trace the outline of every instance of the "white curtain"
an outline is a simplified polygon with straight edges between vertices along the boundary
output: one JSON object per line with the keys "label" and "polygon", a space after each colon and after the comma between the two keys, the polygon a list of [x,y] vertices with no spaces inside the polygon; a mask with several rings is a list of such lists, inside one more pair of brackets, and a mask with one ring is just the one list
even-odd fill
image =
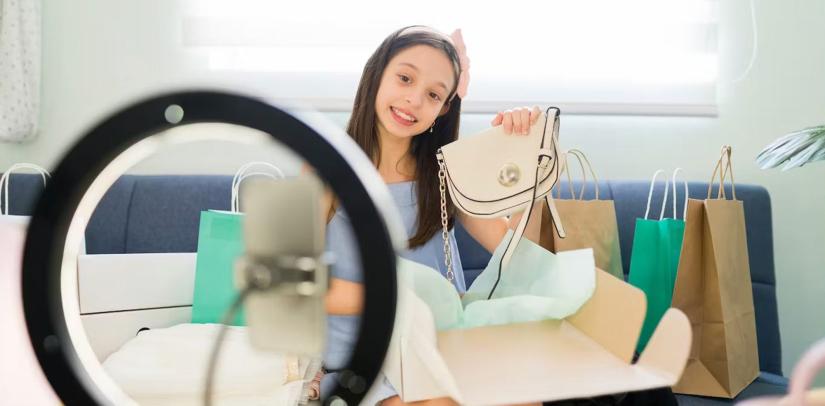
{"label": "white curtain", "polygon": [[21,142],[31,140],[36,135],[38,124],[40,99],[41,45],[41,0],[0,0],[0,142]]}
{"label": "white curtain", "polygon": [[716,115],[718,0],[524,0],[516,7],[495,7],[473,0],[418,0],[415,7],[387,8],[384,0],[361,0],[355,8],[348,2],[329,0],[274,2],[270,0],[184,0],[182,11],[182,41],[188,52],[202,56],[199,61],[210,74],[218,74],[243,83],[254,83],[257,90],[287,102],[294,101],[328,111],[349,111],[364,64],[379,42],[393,30],[409,24],[427,24],[447,33],[461,27],[473,71],[467,97],[462,103],[463,113],[490,113],[520,105],[558,105],[565,113],[610,114]]}

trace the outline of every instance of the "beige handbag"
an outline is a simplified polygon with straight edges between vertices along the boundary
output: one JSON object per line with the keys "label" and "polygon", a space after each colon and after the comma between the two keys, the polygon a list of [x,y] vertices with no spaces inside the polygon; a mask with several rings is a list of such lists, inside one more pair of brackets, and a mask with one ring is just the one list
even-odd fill
{"label": "beige handbag", "polygon": [[[446,190],[448,189],[453,202],[459,210],[471,216],[486,218],[500,217],[521,211],[525,213],[514,232],[499,266],[499,280],[502,268],[506,267],[526,227],[535,202],[541,198],[547,204],[559,237],[564,238],[565,234],[550,191],[559,178],[558,149],[559,109],[551,106],[531,128],[528,136],[514,136],[506,134],[501,126],[494,127],[476,135],[460,139],[441,147],[437,153],[439,168],[442,219],[445,259],[449,280],[453,277],[448,234],[448,216],[446,208]],[[490,292],[490,298],[498,285],[498,280]]]}

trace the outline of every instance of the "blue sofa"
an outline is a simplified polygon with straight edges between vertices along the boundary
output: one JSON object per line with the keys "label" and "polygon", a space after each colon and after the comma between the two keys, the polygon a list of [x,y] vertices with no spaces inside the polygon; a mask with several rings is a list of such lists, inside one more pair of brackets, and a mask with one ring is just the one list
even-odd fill
{"label": "blue sofa", "polygon": [[[87,253],[92,254],[166,252],[196,252],[199,211],[206,209],[229,209],[231,176],[155,176],[127,175],[120,178],[105,195],[90,220],[86,233]],[[773,250],[770,196],[763,187],[751,185],[738,185],[737,197],[744,201],[748,245],[757,328],[760,368],[762,372],[758,379],[742,392],[734,401],[761,395],[786,393],[787,379],[782,376],[780,338],[777,311]],[[601,199],[615,200],[623,264],[626,273],[629,268],[635,219],[644,215],[649,185],[648,181],[601,181]],[[13,175],[10,188],[11,214],[29,215],[42,186],[38,176],[21,174]],[[487,264],[490,254],[479,245],[459,226],[457,233],[458,244],[468,285]],[[729,400],[677,395],[681,405],[702,405],[731,404]],[[707,192],[707,183],[689,183],[689,193],[692,198],[704,198]],[[654,195],[653,213],[660,208],[662,184]],[[592,198],[593,191],[590,187],[585,198]],[[678,205],[682,205],[684,197],[679,195]]]}

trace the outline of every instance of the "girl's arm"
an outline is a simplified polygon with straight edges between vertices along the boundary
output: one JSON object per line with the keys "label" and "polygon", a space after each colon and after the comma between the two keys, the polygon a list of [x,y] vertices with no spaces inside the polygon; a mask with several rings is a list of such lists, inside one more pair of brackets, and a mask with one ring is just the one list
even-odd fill
{"label": "girl's arm", "polygon": [[[329,289],[325,297],[325,308],[327,313],[333,315],[356,315],[361,314],[363,303],[363,286],[362,284],[338,278],[330,277],[329,282]],[[323,195],[321,199],[321,212],[325,217],[328,224],[334,214],[333,207],[334,195],[330,189],[325,186]],[[301,170],[301,174],[305,176],[316,176],[314,171],[309,165],[303,164]]]}
{"label": "girl's arm", "polygon": [[468,216],[464,213],[459,212],[457,217],[461,224],[472,237],[489,252],[492,253],[500,243],[509,229],[515,229],[521,218],[522,213],[515,213],[509,219],[505,218],[480,218]]}
{"label": "girl's arm", "polygon": [[[363,299],[364,291],[363,284],[346,280],[340,278],[330,277],[329,282],[329,289],[325,298],[325,305],[327,313],[333,315],[356,315],[361,314],[363,303]],[[333,196],[331,190],[326,189],[321,202],[322,208],[322,212],[327,214],[326,220],[329,222],[334,214],[332,210]]]}
{"label": "girl's arm", "polygon": [[325,300],[325,305],[327,313],[333,315],[358,315],[362,312],[364,288],[362,284],[337,278],[330,278],[330,285]]}
{"label": "girl's arm", "polygon": [[468,233],[483,247],[488,251],[492,253],[499,244],[505,235],[508,229],[508,222],[506,218],[483,218],[471,217],[463,213],[459,213],[457,217]]}

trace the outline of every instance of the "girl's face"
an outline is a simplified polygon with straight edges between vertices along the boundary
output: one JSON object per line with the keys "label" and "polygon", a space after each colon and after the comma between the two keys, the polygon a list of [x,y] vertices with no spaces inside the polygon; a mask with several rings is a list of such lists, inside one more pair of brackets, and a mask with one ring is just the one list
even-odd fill
{"label": "girl's face", "polygon": [[401,51],[392,58],[385,69],[377,93],[375,106],[379,129],[379,134],[401,137],[411,137],[430,129],[438,115],[446,111],[445,103],[455,85],[453,65],[447,55],[442,51],[427,45],[416,45]]}

